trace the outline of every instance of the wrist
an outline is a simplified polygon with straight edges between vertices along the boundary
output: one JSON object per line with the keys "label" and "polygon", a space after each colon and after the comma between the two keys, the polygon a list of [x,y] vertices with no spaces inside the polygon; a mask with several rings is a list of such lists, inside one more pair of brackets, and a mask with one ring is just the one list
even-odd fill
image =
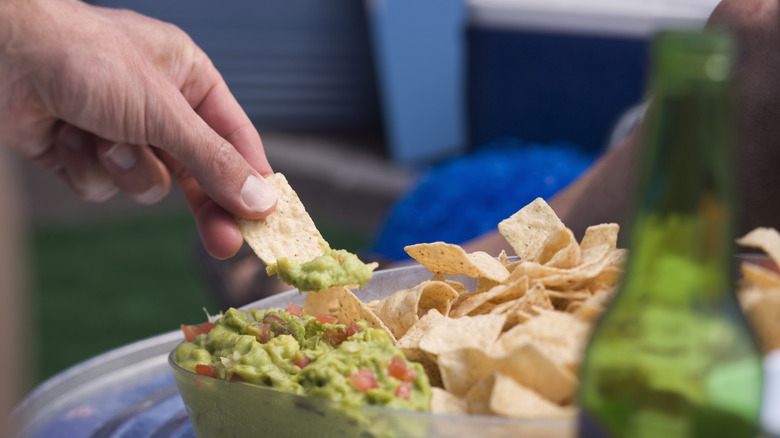
{"label": "wrist", "polygon": [[0,0],[0,56],[7,59],[18,59],[33,54],[47,51],[52,42],[62,38],[58,34],[61,28],[58,24],[67,20],[69,12],[75,8],[80,1],[74,2],[67,0]]}
{"label": "wrist", "polygon": [[18,0],[9,0],[7,1],[0,1],[0,55],[4,55],[6,49],[10,44],[12,37],[16,32],[19,14],[20,14],[19,9],[23,7]]}
{"label": "wrist", "polygon": [[39,4],[37,0],[4,0],[0,2],[0,58],[7,61],[12,61],[16,59],[30,47],[30,33],[34,29],[36,22],[41,19],[37,11]]}

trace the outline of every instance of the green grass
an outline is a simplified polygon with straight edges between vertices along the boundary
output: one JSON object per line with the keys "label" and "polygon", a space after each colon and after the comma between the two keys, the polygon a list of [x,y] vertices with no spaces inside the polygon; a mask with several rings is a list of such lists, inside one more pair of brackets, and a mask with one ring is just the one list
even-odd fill
{"label": "green grass", "polygon": [[[198,235],[193,221],[187,211],[158,217],[34,229],[31,237],[34,300],[33,313],[37,328],[34,383],[39,382],[73,365],[117,347],[178,328],[181,323],[197,323],[205,318],[204,307],[212,314],[220,309],[197,273],[193,253]],[[357,251],[364,248],[370,237],[356,234],[342,226],[314,218],[323,235],[333,247]]]}
{"label": "green grass", "polygon": [[36,292],[34,311],[37,324],[36,380],[40,381],[72,365],[116,347],[177,328],[181,322],[196,322],[204,318],[203,307],[215,312],[215,303],[196,272],[192,254],[197,233],[192,218],[184,213],[180,215],[66,227],[35,229],[32,241],[33,287]]}

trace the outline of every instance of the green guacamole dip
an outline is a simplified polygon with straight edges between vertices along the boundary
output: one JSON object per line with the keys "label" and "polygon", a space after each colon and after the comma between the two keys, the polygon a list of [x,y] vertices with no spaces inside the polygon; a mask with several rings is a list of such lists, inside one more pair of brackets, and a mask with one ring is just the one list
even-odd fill
{"label": "green guacamole dip", "polygon": [[427,377],[421,365],[407,360],[383,330],[370,328],[362,322],[346,325],[321,321],[309,315],[296,316],[279,309],[244,311],[230,308],[208,333],[199,334],[190,342],[182,343],[175,352],[175,362],[181,367],[200,374],[209,374],[220,379],[254,384],[280,391],[335,400],[352,405],[375,405],[397,409],[427,411],[430,405],[431,391]]}
{"label": "green guacamole dip", "polygon": [[333,286],[354,285],[364,286],[372,278],[373,270],[355,255],[347,251],[327,249],[323,255],[302,264],[292,259],[286,258],[278,258],[276,264],[267,266],[266,270],[269,275],[277,274],[286,283],[296,287],[301,291],[320,291]]}

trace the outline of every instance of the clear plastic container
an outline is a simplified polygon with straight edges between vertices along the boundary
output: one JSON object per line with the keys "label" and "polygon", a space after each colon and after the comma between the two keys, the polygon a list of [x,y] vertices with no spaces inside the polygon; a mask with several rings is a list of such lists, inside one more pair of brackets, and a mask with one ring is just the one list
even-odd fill
{"label": "clear plastic container", "polygon": [[[197,438],[229,437],[234,438],[254,438],[258,436],[289,437],[383,437],[461,437],[536,437],[553,438],[574,436],[574,420],[524,420],[487,416],[465,415],[439,415],[374,407],[351,407],[334,401],[284,393],[264,387],[243,383],[234,383],[198,375],[175,364],[171,352],[169,363]],[[398,290],[410,287],[433,276],[423,268],[417,266],[377,272],[366,288],[355,293],[364,301],[382,298]],[[295,291],[289,291],[254,303],[246,307],[265,309],[271,307],[284,308],[291,302],[302,305],[304,297]],[[467,286],[474,286],[474,278],[458,277]]]}
{"label": "clear plastic container", "polygon": [[260,436],[287,437],[358,437],[362,438],[419,437],[526,437],[553,438],[574,436],[574,420],[519,420],[488,416],[462,415],[444,415],[370,407],[355,407],[332,401],[279,392],[268,388],[244,383],[233,383],[196,374],[175,364],[172,353],[168,360],[197,438],[254,438]]}

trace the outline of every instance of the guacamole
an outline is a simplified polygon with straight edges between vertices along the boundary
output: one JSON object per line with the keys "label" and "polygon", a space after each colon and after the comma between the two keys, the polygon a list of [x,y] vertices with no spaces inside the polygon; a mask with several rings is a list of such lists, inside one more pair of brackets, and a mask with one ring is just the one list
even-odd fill
{"label": "guacamole", "polygon": [[372,277],[374,268],[363,263],[356,255],[344,250],[334,250],[327,248],[324,254],[308,262],[302,263],[289,258],[278,258],[275,264],[267,266],[268,275],[276,274],[286,283],[296,287],[301,291],[318,291],[326,289],[332,286],[342,285],[359,285],[363,287]]}
{"label": "guacamole", "polygon": [[[383,330],[370,328],[362,322],[354,322],[349,325],[339,324],[331,317],[298,316],[279,309],[244,311],[230,308],[207,333],[203,332],[177,347],[174,360],[180,366],[196,373],[230,381],[247,383],[285,392],[340,401],[352,405],[374,405],[398,409],[428,411],[432,392],[427,377],[421,365],[407,360]],[[297,314],[303,312],[290,310]]]}

